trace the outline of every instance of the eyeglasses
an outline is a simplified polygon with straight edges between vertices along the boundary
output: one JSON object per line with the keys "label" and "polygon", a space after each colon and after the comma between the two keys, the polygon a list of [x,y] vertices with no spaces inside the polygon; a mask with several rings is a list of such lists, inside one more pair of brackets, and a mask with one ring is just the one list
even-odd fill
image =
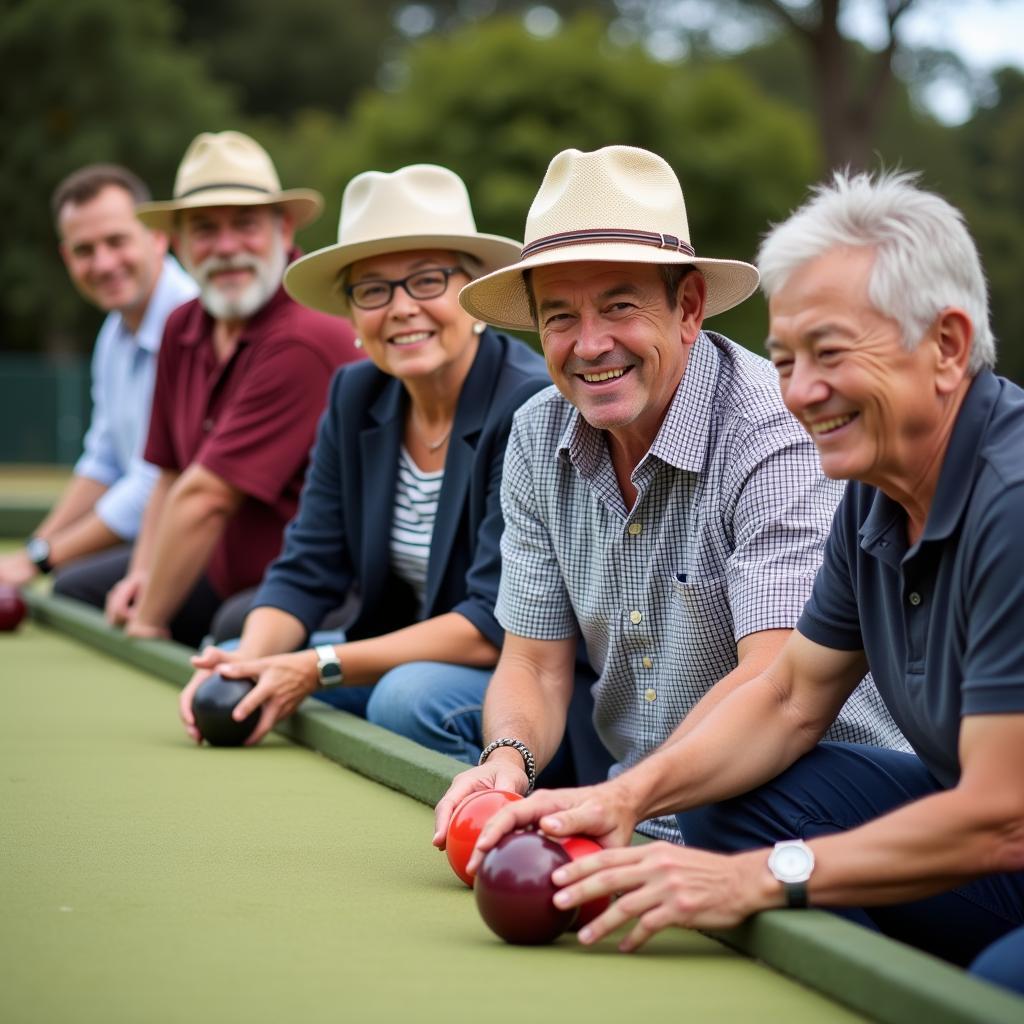
{"label": "eyeglasses", "polygon": [[418,271],[398,280],[370,279],[346,286],[344,290],[354,305],[365,310],[381,308],[389,304],[392,300],[395,288],[401,286],[412,299],[429,299],[441,296],[447,290],[449,278],[456,273],[465,272],[459,267],[442,267]]}

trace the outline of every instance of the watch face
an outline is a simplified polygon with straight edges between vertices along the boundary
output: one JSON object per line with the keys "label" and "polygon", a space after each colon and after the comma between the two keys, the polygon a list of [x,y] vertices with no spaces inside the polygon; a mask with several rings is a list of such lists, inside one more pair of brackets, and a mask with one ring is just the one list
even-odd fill
{"label": "watch face", "polygon": [[37,537],[33,537],[25,544],[25,550],[30,560],[37,563],[48,560],[50,553],[50,545],[46,540]]}
{"label": "watch face", "polygon": [[810,850],[802,844],[794,843],[781,844],[774,849],[770,857],[770,867],[775,877],[781,881],[806,881],[809,877],[814,864],[813,855]]}

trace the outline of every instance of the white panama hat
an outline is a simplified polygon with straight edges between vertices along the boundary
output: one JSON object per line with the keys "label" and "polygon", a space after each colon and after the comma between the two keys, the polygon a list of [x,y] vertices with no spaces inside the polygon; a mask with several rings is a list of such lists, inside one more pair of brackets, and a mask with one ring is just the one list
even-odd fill
{"label": "white panama hat", "polygon": [[308,307],[342,316],[349,312],[348,298],[340,286],[340,276],[344,268],[359,260],[378,255],[420,249],[444,249],[468,254],[480,260],[486,273],[502,267],[518,257],[521,246],[516,240],[477,232],[466,186],[459,176],[447,168],[430,164],[415,164],[390,173],[366,171],[353,178],[345,188],[342,199],[337,243],[302,257],[287,269],[283,283],[290,296]]}
{"label": "white panama hat", "polygon": [[277,172],[266,150],[250,137],[234,130],[217,133],[202,133],[193,140],[182,159],[176,177],[172,200],[141,203],[136,208],[136,216],[151,229],[171,231],[175,214],[183,210],[219,206],[251,206],[274,205],[287,209],[295,227],[301,227],[316,219],[322,210],[323,200],[319,192],[311,189],[282,190]]}
{"label": "white panama hat", "polygon": [[527,217],[524,246],[518,262],[469,283],[460,291],[460,302],[471,315],[490,324],[511,329],[537,329],[530,310],[523,272],[544,265],[586,261],[692,265],[700,269],[708,283],[704,318],[736,306],[754,292],[758,282],[757,268],[743,261],[699,257],[690,243],[687,215],[681,186],[669,163],[655,154],[635,147],[611,146],[589,153],[569,148],[553,158]]}

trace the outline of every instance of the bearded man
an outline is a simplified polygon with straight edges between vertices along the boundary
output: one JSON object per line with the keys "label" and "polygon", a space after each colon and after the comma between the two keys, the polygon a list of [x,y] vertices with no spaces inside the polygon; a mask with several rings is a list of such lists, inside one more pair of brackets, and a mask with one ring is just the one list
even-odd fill
{"label": "bearded man", "polygon": [[145,458],[160,469],[131,558],[108,555],[104,573],[74,574],[66,575],[57,591],[105,608],[108,619],[134,637],[172,638],[195,647],[205,635],[219,606],[229,597],[256,584],[280,548],[284,527],[294,513],[316,427],[334,368],[359,356],[348,322],[301,307],[280,288],[284,269],[299,252],[293,248],[294,230],[315,219],[323,205],[319,193],[305,189],[283,190],[267,152],[249,136],[230,131],[197,136],[180,164],[172,201],[140,203],[135,212],[146,227],[169,232],[176,255],[200,287],[200,297],[177,310],[168,320],[159,360]]}

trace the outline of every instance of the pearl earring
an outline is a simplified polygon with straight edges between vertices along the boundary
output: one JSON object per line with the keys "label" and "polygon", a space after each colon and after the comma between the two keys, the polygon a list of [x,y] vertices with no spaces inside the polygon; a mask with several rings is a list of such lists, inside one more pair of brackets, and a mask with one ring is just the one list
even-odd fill
{"label": "pearl earring", "polygon": [[357,349],[361,349],[363,346],[362,338],[356,337],[354,339],[354,347]]}
{"label": "pearl earring", "polygon": [[486,324],[479,322],[475,322],[472,329],[475,335],[481,335],[486,329]]}

